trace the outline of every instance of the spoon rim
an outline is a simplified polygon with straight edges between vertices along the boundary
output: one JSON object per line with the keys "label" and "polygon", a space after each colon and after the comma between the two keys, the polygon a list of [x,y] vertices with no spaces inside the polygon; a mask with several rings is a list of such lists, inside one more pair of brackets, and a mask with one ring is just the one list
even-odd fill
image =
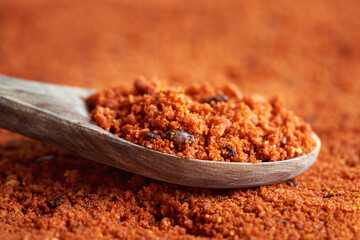
{"label": "spoon rim", "polygon": [[[164,155],[169,157],[168,159],[174,160],[187,161],[196,163],[201,164],[209,164],[216,165],[220,164],[222,165],[224,164],[236,166],[240,165],[244,166],[245,165],[271,165],[283,163],[289,163],[298,161],[306,157],[309,157],[315,154],[319,153],[321,146],[321,141],[317,134],[313,131],[312,131],[311,135],[316,144],[312,151],[309,152],[298,156],[296,157],[282,160],[269,162],[261,162],[257,163],[247,162],[226,162],[220,161],[206,160],[191,158],[183,158],[173,154],[166,153],[145,147],[126,140],[120,137],[117,137],[110,132],[107,131],[102,128],[101,128],[104,132],[108,136],[112,137],[119,141],[119,140],[126,143],[142,149],[148,151],[158,154]],[[97,124],[90,120],[90,123],[95,125],[98,126]]]}

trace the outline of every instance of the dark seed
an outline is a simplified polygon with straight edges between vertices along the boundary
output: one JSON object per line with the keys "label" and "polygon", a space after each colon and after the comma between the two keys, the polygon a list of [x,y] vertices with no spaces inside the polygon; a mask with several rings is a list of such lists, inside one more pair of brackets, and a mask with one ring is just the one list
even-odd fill
{"label": "dark seed", "polygon": [[146,132],[146,135],[151,139],[155,139],[159,138],[159,135],[150,131]]}
{"label": "dark seed", "polygon": [[225,146],[226,153],[227,151],[227,156],[230,157],[232,157],[236,155],[236,152],[237,154],[236,148],[230,147],[232,146],[227,146],[226,148]]}
{"label": "dark seed", "polygon": [[288,186],[291,186],[292,183],[294,187],[298,188],[299,186],[297,182],[295,180],[291,179],[286,182]]}
{"label": "dark seed", "polygon": [[51,206],[53,209],[59,206],[60,204],[61,206],[62,195],[55,197],[51,200]]}
{"label": "dark seed", "polygon": [[56,160],[57,158],[57,156],[53,155],[46,155],[35,159],[34,161],[37,165],[38,164],[42,162],[52,160]]}
{"label": "dark seed", "polygon": [[186,143],[187,141],[190,145],[191,144],[196,141],[195,140],[194,136],[187,132],[183,130],[169,130],[166,134],[167,139],[171,140],[172,141],[176,144],[178,145],[182,145]]}
{"label": "dark seed", "polygon": [[210,104],[212,102],[227,102],[229,98],[227,98],[229,97],[223,94],[218,94],[220,95],[216,95],[213,97],[206,99],[205,102]]}
{"label": "dark seed", "polygon": [[330,194],[328,195],[327,195],[323,198],[330,198],[334,197],[334,194]]}
{"label": "dark seed", "polygon": [[154,216],[150,213],[149,227],[150,226],[151,226],[155,225],[155,221],[156,221]]}

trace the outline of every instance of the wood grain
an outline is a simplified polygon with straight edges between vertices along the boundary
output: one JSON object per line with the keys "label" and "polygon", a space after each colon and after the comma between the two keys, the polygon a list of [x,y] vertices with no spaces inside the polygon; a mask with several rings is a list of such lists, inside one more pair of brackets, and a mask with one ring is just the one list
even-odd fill
{"label": "wood grain", "polygon": [[[0,75],[0,127],[55,146],[64,149],[88,159],[147,177],[159,180],[188,186],[212,188],[232,188],[249,187],[272,184],[292,178],[308,169],[315,161],[319,152],[321,143],[319,139],[314,132],[313,136],[317,144],[316,148],[310,153],[292,159],[275,162],[267,162],[255,164],[251,163],[229,163],[190,159],[185,159],[145,148],[116,137],[90,121],[85,103],[82,98],[90,95],[93,90],[28,81]],[[83,124],[78,124],[79,120]]]}

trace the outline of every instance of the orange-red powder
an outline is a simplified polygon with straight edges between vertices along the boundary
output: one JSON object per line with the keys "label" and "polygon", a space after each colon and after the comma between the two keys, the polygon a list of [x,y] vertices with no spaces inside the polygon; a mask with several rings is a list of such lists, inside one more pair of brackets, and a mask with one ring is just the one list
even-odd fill
{"label": "orange-red powder", "polygon": [[4,130],[0,130],[0,239],[7,239],[203,239],[360,239],[360,53],[360,2],[356,0],[297,1],[279,0],[275,1],[257,0],[221,0],[173,1],[164,0],[144,1],[84,0],[62,1],[32,0],[0,0],[0,73],[41,81],[99,89],[106,89],[115,84],[123,84],[129,90],[133,81],[128,81],[140,75],[168,80],[169,86],[184,87],[205,82],[216,88],[230,83],[239,87],[244,94],[258,93],[267,98],[279,94],[286,107],[305,119],[322,140],[322,148],[317,161],[309,170],[290,181],[272,185],[246,189],[215,190],[184,187],[151,180],[86,160],[52,147],[20,137]]}
{"label": "orange-red powder", "polygon": [[269,101],[259,95],[244,95],[235,86],[227,85],[221,88],[213,88],[206,84],[198,85],[193,85],[185,89],[179,88],[162,88],[140,78],[134,81],[134,88],[130,90],[118,87],[94,94],[87,100],[89,105],[93,109],[90,116],[98,125],[116,136],[154,150],[177,155],[181,157],[216,161],[247,162],[277,161],[292,158],[310,152],[315,144],[312,138],[310,126],[301,119],[285,108],[278,98],[274,98]]}

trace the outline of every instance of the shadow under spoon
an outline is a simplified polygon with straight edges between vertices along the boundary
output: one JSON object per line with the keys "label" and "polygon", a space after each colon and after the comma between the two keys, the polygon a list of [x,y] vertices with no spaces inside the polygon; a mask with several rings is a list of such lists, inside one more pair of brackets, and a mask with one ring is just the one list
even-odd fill
{"label": "shadow under spoon", "polygon": [[101,128],[89,119],[87,107],[83,99],[92,94],[94,90],[28,81],[0,75],[0,127],[52,145],[71,152],[88,159],[157,180],[189,186],[212,188],[232,188],[251,187],[271,184],[287,180],[300,174],[309,168],[315,161],[319,152],[321,143],[317,135],[313,132],[313,137],[316,142],[316,147],[312,152],[290,159],[276,162],[250,163],[220,162],[192,159],[186,159],[152,150],[132,143],[117,137]]}

